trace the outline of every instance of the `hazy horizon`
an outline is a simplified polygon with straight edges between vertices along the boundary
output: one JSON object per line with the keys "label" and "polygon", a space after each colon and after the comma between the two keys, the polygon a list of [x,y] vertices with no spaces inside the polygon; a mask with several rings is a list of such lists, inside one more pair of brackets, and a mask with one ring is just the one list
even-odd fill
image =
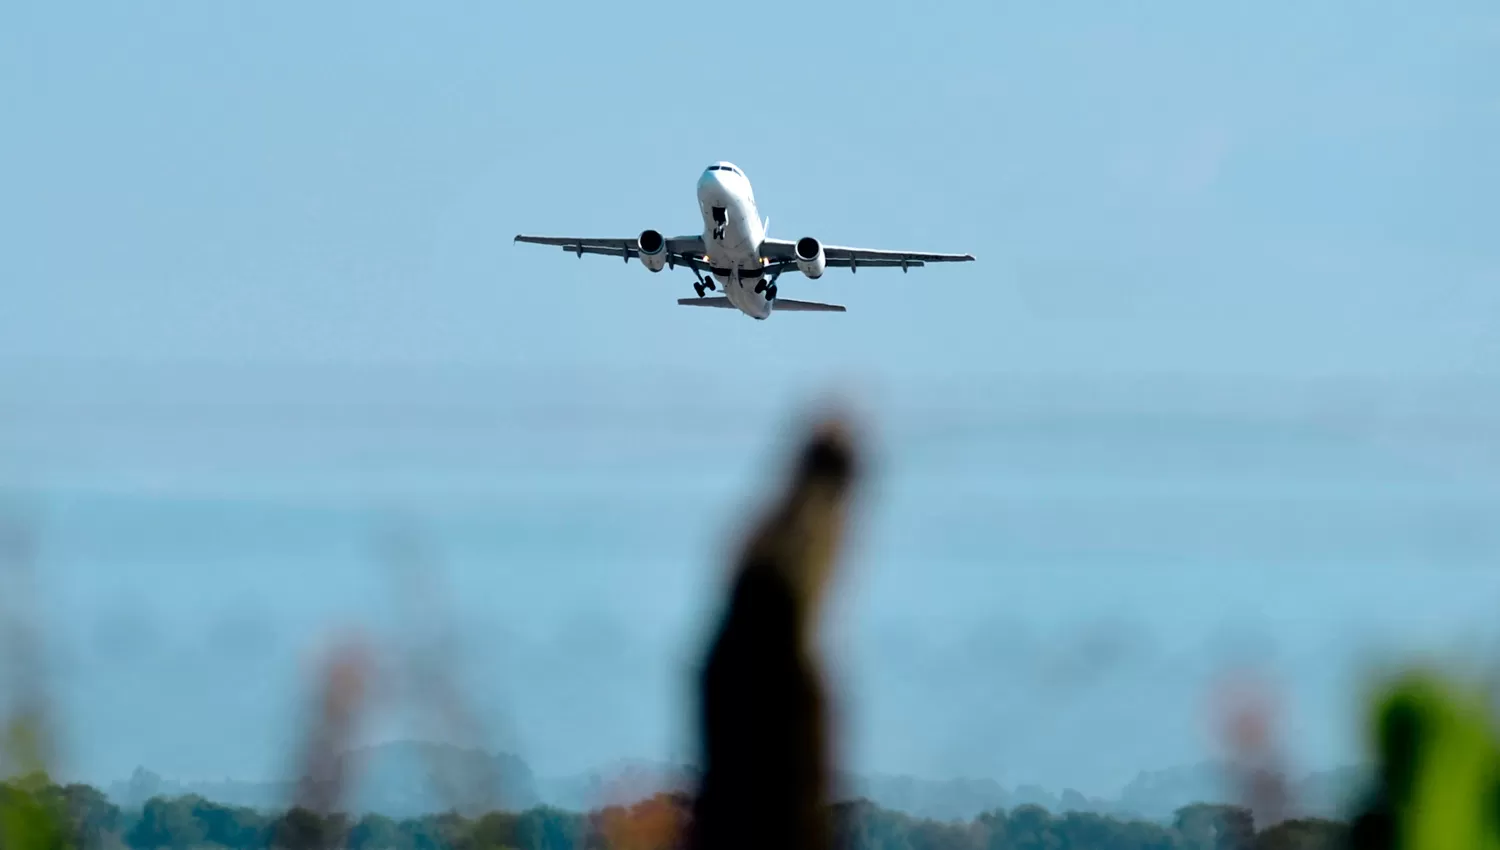
{"label": "hazy horizon", "polygon": [[[538,391],[521,372],[428,369],[403,380],[400,370],[197,370],[139,367],[109,373],[55,371],[44,385],[0,369],[0,384],[14,403],[6,442],[26,448],[33,475],[8,467],[7,488],[42,479],[16,514],[32,517],[73,769],[95,781],[122,779],[139,764],[167,776],[272,779],[291,753],[310,652],[342,626],[364,628],[388,656],[421,640],[445,641],[457,680],[486,725],[475,746],[520,754],[540,776],[577,773],[620,758],[686,758],[686,677],[716,581],[716,558],[781,461],[782,431],[810,396],[798,386],[679,402],[657,373],[613,377],[613,392],[589,392],[561,377]],[[1478,392],[1489,379],[1379,384],[1258,380],[1145,378],[1111,384],[1023,377],[970,382],[966,391],[897,378],[861,395],[879,460],[829,640],[848,720],[849,769],[938,779],[966,776],[1108,796],[1137,774],[1214,757],[1207,691],[1228,663],[1252,661],[1280,680],[1290,700],[1284,729],[1297,773],[1358,761],[1356,674],[1379,649],[1487,650],[1496,636],[1485,607],[1500,583],[1486,572],[1500,541],[1483,516],[1495,497],[1495,470],[1481,435],[1500,415]],[[421,533],[442,609],[402,608],[376,545],[391,521]],[[365,730],[369,740],[421,736],[405,694],[389,693]]]}

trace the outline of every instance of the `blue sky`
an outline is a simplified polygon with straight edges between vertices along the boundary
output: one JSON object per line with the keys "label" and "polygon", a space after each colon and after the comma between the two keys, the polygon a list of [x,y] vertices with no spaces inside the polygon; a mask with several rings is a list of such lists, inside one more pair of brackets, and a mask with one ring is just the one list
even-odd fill
{"label": "blue sky", "polygon": [[[1068,12],[994,3],[919,9],[883,4],[737,8],[449,5],[436,12],[391,4],[173,4],[8,8],[0,26],[0,233],[5,233],[0,373],[10,415],[0,431],[0,477],[39,522],[76,770],[118,777],[140,762],[172,775],[267,775],[285,742],[303,654],[329,622],[382,623],[390,593],[369,570],[371,511],[393,505],[419,517],[442,552],[472,666],[463,674],[500,740],[552,771],[670,750],[680,637],[693,629],[733,513],[768,476],[788,418],[821,387],[853,380],[880,418],[883,469],[842,634],[855,710],[850,757],[871,769],[1034,779],[1104,793],[1142,769],[1195,757],[1208,744],[1190,734],[1214,636],[1275,633],[1276,656],[1307,709],[1290,732],[1313,763],[1345,759],[1356,741],[1338,688],[1364,636],[1458,641],[1499,587],[1481,571],[1500,547],[1485,523],[1496,505],[1491,393],[1499,355],[1500,247],[1492,232],[1500,186],[1500,16],[1488,3],[1452,1],[1415,13],[1390,4],[1104,7]],[[516,232],[593,235],[691,231],[698,171],[721,158],[747,170],[775,234],[842,244],[976,253],[974,265],[783,282],[786,296],[837,300],[850,314],[753,320],[674,307],[692,279],[510,242]],[[1095,623],[1117,621],[1139,654],[1115,678],[1056,693],[1004,665],[1041,658]],[[1357,630],[1347,578],[1359,570],[1368,612]],[[318,593],[287,595],[291,577]]]}

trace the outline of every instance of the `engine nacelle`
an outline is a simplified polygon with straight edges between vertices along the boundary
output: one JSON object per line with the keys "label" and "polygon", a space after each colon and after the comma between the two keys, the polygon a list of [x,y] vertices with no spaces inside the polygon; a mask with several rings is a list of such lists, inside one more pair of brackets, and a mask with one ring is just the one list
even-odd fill
{"label": "engine nacelle", "polygon": [[826,259],[822,246],[819,241],[811,237],[802,237],[795,245],[795,257],[798,268],[808,279],[817,279],[821,277],[826,267]]}
{"label": "engine nacelle", "polygon": [[666,241],[660,232],[648,229],[642,232],[638,238],[637,245],[642,265],[654,273],[662,271],[666,264]]}

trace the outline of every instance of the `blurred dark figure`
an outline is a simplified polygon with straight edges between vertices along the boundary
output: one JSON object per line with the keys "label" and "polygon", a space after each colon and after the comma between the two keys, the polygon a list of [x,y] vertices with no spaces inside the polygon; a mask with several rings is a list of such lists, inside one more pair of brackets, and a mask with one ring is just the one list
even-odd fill
{"label": "blurred dark figure", "polygon": [[838,419],[818,426],[802,450],[788,489],[750,536],[737,563],[725,613],[711,643],[701,677],[700,727],[704,770],[688,828],[687,845],[691,850],[767,850],[828,850],[833,842],[827,709],[820,668],[812,647],[821,599],[842,541],[849,498],[859,466],[852,438]]}

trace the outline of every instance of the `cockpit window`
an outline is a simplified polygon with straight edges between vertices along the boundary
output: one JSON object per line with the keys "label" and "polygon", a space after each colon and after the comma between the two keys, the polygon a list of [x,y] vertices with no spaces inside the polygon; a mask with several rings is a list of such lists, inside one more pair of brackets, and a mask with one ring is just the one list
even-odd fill
{"label": "cockpit window", "polygon": [[712,165],[707,169],[710,171],[721,171],[730,172],[738,175],[743,176],[742,172],[733,166],[727,165]]}

